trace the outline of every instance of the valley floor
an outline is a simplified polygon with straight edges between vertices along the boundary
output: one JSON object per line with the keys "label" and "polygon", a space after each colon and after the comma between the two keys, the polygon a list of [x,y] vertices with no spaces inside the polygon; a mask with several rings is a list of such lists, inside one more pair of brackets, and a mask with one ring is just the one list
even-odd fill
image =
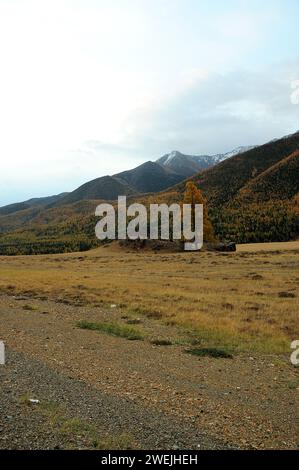
{"label": "valley floor", "polygon": [[[6,366],[0,366],[0,448],[133,448],[172,449],[267,448],[298,449],[298,368],[291,365],[289,344],[298,334],[298,252],[221,254],[177,254],[125,253],[116,248],[110,247],[83,254],[4,258],[0,258],[0,339],[5,342],[7,353]],[[197,351],[231,352],[232,357],[210,357],[187,354]],[[209,315],[214,318],[217,327],[212,330]],[[134,341],[127,339],[134,331],[138,338]],[[244,337],[244,325],[250,325]]]}
{"label": "valley floor", "polygon": [[265,252],[282,251],[295,250],[299,250],[299,241],[290,241],[288,242],[281,242],[263,243],[241,244],[237,246],[237,251],[240,252],[252,252],[254,253],[263,251]]}

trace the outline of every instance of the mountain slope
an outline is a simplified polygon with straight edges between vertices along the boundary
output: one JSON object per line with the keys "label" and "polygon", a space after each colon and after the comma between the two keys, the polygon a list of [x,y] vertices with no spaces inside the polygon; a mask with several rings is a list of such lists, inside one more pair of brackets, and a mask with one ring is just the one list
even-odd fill
{"label": "mountain slope", "polygon": [[137,195],[141,193],[158,192],[176,184],[185,177],[175,174],[172,170],[167,169],[156,163],[152,162],[147,162],[135,168],[112,176],[101,177],[86,183],[75,190],[59,201],[55,206],[58,206],[73,203],[77,201],[92,199],[116,200],[119,195],[128,196]]}
{"label": "mountain slope", "polygon": [[127,196],[139,193],[124,182],[121,182],[118,178],[110,176],[105,176],[103,177],[97,178],[82,185],[78,188],[70,193],[65,197],[56,203],[55,206],[59,206],[73,203],[78,201],[94,199],[113,200],[117,199],[119,195],[125,195]]}
{"label": "mountain slope", "polygon": [[35,207],[37,208],[40,207],[45,207],[50,204],[55,203],[64,198],[68,193],[65,192],[58,195],[50,196],[49,197],[33,198],[23,202],[11,204],[6,206],[0,207],[0,215],[7,215]]}
{"label": "mountain slope", "polygon": [[[231,201],[243,187],[262,173],[274,165],[286,158],[294,152],[299,149],[299,132],[275,141],[273,141],[233,157],[220,163],[216,166],[210,169],[204,171],[196,175],[192,179],[201,188],[211,206],[221,206]],[[184,187],[181,184],[180,189]]]}
{"label": "mountain slope", "polygon": [[104,200],[84,200],[69,204],[63,205],[56,207],[33,207],[18,211],[19,212],[0,216],[0,234],[2,234],[21,229],[31,229],[35,226],[46,226],[49,224],[57,224],[73,220],[78,217],[94,214],[96,206]]}
{"label": "mountain slope", "polygon": [[244,188],[242,188],[237,196],[237,199],[239,203],[263,202],[271,200],[284,200],[291,199],[299,193],[299,150],[269,168],[247,184]]}
{"label": "mountain slope", "polygon": [[157,160],[157,163],[165,167],[170,169],[179,174],[183,175],[187,178],[202,170],[209,168],[231,157],[249,150],[255,147],[239,147],[231,151],[223,154],[209,155],[200,155],[196,156],[192,155],[186,155],[176,151],[170,153],[165,155]]}
{"label": "mountain slope", "polygon": [[172,186],[184,179],[185,175],[175,173],[172,169],[164,167],[154,162],[149,161],[132,170],[122,172],[113,176],[123,183],[127,184],[136,190],[141,193],[156,192],[163,190]]}
{"label": "mountain slope", "polygon": [[247,147],[239,147],[239,148],[225,154],[210,156],[205,155],[199,156],[195,156],[185,155],[177,151],[172,152],[162,157],[156,162],[147,162],[131,170],[122,172],[113,176],[109,176],[101,177],[86,183],[70,193],[62,193],[58,195],[40,198],[34,198],[26,201],[8,205],[0,208],[0,216],[8,215],[29,209],[43,207],[54,207],[73,203],[81,200],[96,199],[111,200],[116,199],[118,195],[134,195],[138,193],[160,192],[199,172],[199,171],[215,165],[224,159],[228,158],[243,151]]}
{"label": "mountain slope", "polygon": [[[240,243],[276,241],[284,241],[298,238],[299,232],[298,186],[299,178],[299,131],[297,133],[268,143],[232,157],[211,168],[202,171],[190,179],[197,183],[206,198],[215,231],[220,240],[228,239]],[[115,200],[120,195],[127,195],[133,202],[137,201],[146,204],[155,201],[161,203],[181,203],[186,181],[177,182],[177,177],[181,180],[183,176],[159,163],[148,162],[132,170],[110,177],[98,178],[85,184],[53,203],[45,206],[37,205],[5,215],[0,215],[0,254],[41,253],[86,249],[98,243],[93,233],[95,224],[94,209],[101,200]],[[171,188],[172,181],[176,182]]]}
{"label": "mountain slope", "polygon": [[[207,201],[210,215],[216,234],[220,240],[230,240],[240,243],[272,242],[293,240],[299,237],[299,195],[298,191],[299,177],[299,132],[276,140],[233,157],[220,163],[214,167],[203,171],[191,178],[201,189]],[[169,203],[177,198],[176,202],[180,201],[185,188],[185,181],[168,191],[159,194],[159,201]]]}
{"label": "mountain slope", "polygon": [[207,168],[211,166],[211,160],[208,155],[198,156],[185,155],[177,151],[174,151],[165,155],[157,160],[157,162],[164,167],[172,170],[186,177],[186,178],[203,169]]}

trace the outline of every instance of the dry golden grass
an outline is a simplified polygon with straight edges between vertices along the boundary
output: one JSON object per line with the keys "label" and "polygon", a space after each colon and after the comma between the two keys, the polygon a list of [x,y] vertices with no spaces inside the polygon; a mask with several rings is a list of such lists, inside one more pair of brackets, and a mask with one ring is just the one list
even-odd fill
{"label": "dry golden grass", "polygon": [[[145,252],[127,252],[115,245],[101,248],[82,254],[77,253],[57,255],[6,257],[0,257],[0,289],[14,293],[25,293],[33,296],[38,295],[76,304],[116,304],[125,310],[179,327],[194,340],[208,347],[224,347],[234,351],[289,352],[290,341],[298,338],[298,315],[299,253],[297,244],[290,250],[262,252],[256,245],[256,251],[229,253],[177,253],[173,254]],[[286,292],[289,296],[279,295]]]}
{"label": "dry golden grass", "polygon": [[238,253],[239,252],[258,252],[263,251],[267,252],[272,251],[278,251],[295,250],[299,250],[299,241],[292,241],[288,242],[281,242],[265,243],[253,244],[255,243],[249,244],[241,244],[237,246]]}

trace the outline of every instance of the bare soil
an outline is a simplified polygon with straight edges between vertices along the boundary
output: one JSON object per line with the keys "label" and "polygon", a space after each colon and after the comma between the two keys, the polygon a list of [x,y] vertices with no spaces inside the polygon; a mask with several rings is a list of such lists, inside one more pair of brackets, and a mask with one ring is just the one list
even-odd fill
{"label": "bare soil", "polygon": [[[4,341],[8,352],[6,366],[0,366],[1,389],[0,394],[0,448],[90,448],[94,446],[113,446],[117,448],[141,448],[164,449],[195,448],[214,449],[220,448],[298,449],[298,370],[291,365],[287,356],[252,354],[238,354],[233,359],[198,357],[186,354],[186,345],[174,340],[179,335],[175,327],[164,325],[153,319],[142,317],[138,324],[150,334],[142,341],[131,341],[96,331],[82,330],[75,325],[81,318],[90,321],[128,321],[121,307],[74,306],[62,302],[1,293],[0,299],[0,338]],[[44,411],[48,402],[60,408],[58,424],[50,413]],[[173,339],[172,345],[156,346],[150,340],[153,336]],[[91,438],[89,428],[85,429],[85,422],[92,423],[97,437]],[[40,400],[37,405],[27,404],[30,398]],[[81,426],[67,426],[74,420],[80,421]]]}

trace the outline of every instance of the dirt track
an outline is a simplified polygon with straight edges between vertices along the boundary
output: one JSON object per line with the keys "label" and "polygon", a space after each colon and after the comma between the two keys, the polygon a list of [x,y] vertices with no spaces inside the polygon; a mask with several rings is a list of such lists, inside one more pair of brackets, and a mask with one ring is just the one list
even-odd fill
{"label": "dirt track", "polygon": [[[296,418],[298,411],[298,374],[286,358],[241,355],[231,359],[198,358],[188,355],[182,345],[154,346],[148,341],[131,341],[97,332],[76,328],[75,322],[83,317],[90,320],[121,319],[121,309],[108,310],[89,307],[76,307],[57,302],[34,299],[35,311],[25,309],[31,298],[0,295],[1,338],[5,341],[8,352],[7,366],[0,366],[2,387],[0,396],[1,416],[0,448],[52,448],[58,446],[90,447],[90,442],[85,433],[75,431],[61,437],[60,429],[47,426],[48,415],[39,412],[44,402],[53,402],[65,409],[64,421],[75,418],[92,421],[100,435],[116,437],[123,432],[132,437],[129,446],[151,448],[217,448],[237,447],[246,448],[298,448],[298,431]],[[34,406],[23,403],[25,394],[42,402]],[[158,328],[164,335],[166,327],[152,325],[150,319],[144,319],[148,328]]]}

